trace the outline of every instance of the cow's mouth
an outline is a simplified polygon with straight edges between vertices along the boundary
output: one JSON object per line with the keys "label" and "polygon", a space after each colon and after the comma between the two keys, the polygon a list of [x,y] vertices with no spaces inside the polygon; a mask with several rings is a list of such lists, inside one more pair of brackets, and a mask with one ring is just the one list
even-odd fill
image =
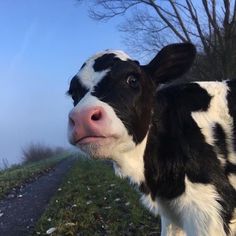
{"label": "cow's mouth", "polygon": [[76,144],[81,145],[83,145],[88,144],[101,142],[105,140],[106,139],[108,138],[104,136],[86,136],[84,137],[83,137],[76,141]]}

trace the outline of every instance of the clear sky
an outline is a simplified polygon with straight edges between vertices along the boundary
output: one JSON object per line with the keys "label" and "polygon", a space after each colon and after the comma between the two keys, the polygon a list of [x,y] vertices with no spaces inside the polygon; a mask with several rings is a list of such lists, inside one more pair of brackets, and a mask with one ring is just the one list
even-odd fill
{"label": "clear sky", "polygon": [[116,27],[120,19],[114,20],[105,24],[96,22],[88,18],[87,7],[83,4],[79,4],[74,0],[9,0],[0,2],[0,106],[0,163],[3,158],[7,158],[10,164],[15,163],[20,161],[22,156],[21,150],[32,142],[37,143],[46,144],[52,146],[69,146],[66,135],[67,119],[67,115],[72,106],[72,102],[65,94],[71,78],[78,70],[84,61],[94,53],[108,48],[121,49],[126,48],[122,44],[121,36]]}

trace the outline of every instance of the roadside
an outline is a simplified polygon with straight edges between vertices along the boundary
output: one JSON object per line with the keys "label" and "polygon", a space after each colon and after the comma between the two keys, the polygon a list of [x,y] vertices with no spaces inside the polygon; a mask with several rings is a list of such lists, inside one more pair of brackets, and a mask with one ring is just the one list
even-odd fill
{"label": "roadside", "polygon": [[20,189],[24,187],[25,185],[35,181],[41,176],[44,175],[52,170],[54,166],[55,166],[70,155],[69,153],[63,153],[49,158],[38,161],[16,165],[5,170],[1,170],[0,173],[0,200],[1,200],[7,197],[8,198],[12,198],[18,193]]}
{"label": "roadside", "polygon": [[108,235],[125,236],[139,236],[143,235],[150,236],[160,236],[159,218],[152,216],[147,210],[143,208],[139,200],[140,196],[128,183],[127,179],[121,179],[115,176],[112,167],[107,162],[83,159],[81,158],[74,163],[73,167],[64,180],[60,188],[51,200],[47,208],[36,225],[34,236],[38,235],[43,236],[49,235],[54,236],[81,236],[98,235],[103,236]]}
{"label": "roadside", "polygon": [[73,164],[75,160],[74,158],[67,158],[62,161],[56,166],[48,173],[39,177],[36,181],[25,185],[25,187],[18,189],[18,191],[13,198],[3,199],[5,200],[0,201],[0,236],[22,236],[29,235],[33,230],[35,224],[45,210],[51,198],[57,191],[59,186],[63,180],[65,174],[69,171]]}

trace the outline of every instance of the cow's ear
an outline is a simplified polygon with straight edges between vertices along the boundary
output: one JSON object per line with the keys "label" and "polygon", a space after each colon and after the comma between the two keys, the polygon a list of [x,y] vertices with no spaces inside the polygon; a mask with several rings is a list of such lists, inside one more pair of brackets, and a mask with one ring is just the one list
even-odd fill
{"label": "cow's ear", "polygon": [[196,50],[194,45],[190,43],[181,43],[177,44],[171,44],[163,48],[154,58],[150,63],[144,66],[143,67],[144,70],[154,79],[156,83],[165,83],[175,79],[187,72],[193,63],[196,54]]}

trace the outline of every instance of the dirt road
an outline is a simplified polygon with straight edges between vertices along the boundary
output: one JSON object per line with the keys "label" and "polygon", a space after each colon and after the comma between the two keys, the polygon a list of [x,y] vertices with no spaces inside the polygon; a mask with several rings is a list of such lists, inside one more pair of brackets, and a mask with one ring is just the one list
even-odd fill
{"label": "dirt road", "polygon": [[34,182],[27,185],[17,193],[17,196],[11,199],[7,199],[0,201],[0,236],[26,236],[30,235],[34,228],[35,224],[45,210],[51,198],[56,192],[63,179],[72,166],[75,160],[74,158],[67,158],[67,159],[58,164],[52,171],[44,175],[39,178]]}

